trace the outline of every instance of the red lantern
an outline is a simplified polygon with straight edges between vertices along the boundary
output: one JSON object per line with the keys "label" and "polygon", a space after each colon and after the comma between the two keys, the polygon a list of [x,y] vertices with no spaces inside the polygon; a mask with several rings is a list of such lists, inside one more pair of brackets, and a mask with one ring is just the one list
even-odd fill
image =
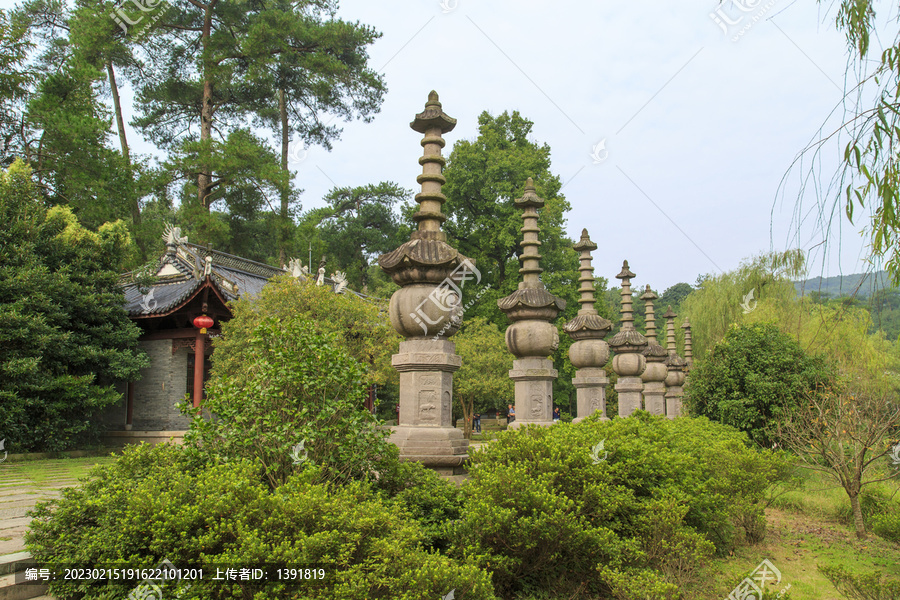
{"label": "red lantern", "polygon": [[200,329],[200,333],[203,334],[207,333],[207,329],[214,325],[214,320],[210,317],[206,315],[202,315],[197,317],[193,320],[193,324],[195,327]]}

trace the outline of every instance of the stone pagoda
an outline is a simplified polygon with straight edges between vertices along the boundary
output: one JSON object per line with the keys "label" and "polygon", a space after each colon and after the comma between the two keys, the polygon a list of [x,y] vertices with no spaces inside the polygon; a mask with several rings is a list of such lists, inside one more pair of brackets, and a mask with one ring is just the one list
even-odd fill
{"label": "stone pagoda", "polygon": [[650,288],[649,283],[640,297],[645,303],[645,323],[647,346],[643,352],[647,365],[641,377],[643,384],[643,397],[645,409],[653,415],[665,415],[665,382],[668,372],[665,363],[667,352],[657,341],[654,301],[659,297]]}
{"label": "stone pagoda", "polygon": [[581,306],[576,317],[565,324],[564,330],[574,341],[568,352],[571,363],[577,368],[573,383],[577,391],[577,417],[573,422],[579,422],[589,415],[599,411],[603,420],[607,420],[605,389],[609,382],[604,368],[610,356],[609,345],[602,339],[612,330],[612,323],[600,316],[595,308],[594,281],[591,252],[597,249],[597,245],[590,240],[586,229],[584,229],[579,242],[573,246],[580,253],[579,302]]}
{"label": "stone pagoda", "polygon": [[409,125],[422,135],[423,157],[418,160],[424,169],[417,179],[423,190],[414,197],[420,208],[413,216],[418,225],[409,240],[393,251],[380,257],[379,264],[400,288],[391,297],[389,311],[392,326],[406,340],[400,343],[399,353],[392,356],[392,364],[400,372],[400,410],[398,426],[392,428],[391,441],[399,447],[401,459],[417,461],[446,474],[461,466],[467,458],[468,441],[464,439],[462,431],[452,426],[452,377],[461,365],[461,358],[455,354],[455,345],[447,339],[457,331],[461,322],[461,289],[466,281],[475,277],[474,263],[446,243],[446,235],[440,228],[446,217],[441,211],[446,198],[440,191],[445,181],[441,171],[445,161],[441,154],[445,142],[441,135],[455,128],[456,120],[444,114],[436,92],[432,91],[422,113]]}
{"label": "stone pagoda", "polygon": [[615,353],[613,361],[613,370],[619,376],[615,388],[618,394],[618,414],[623,418],[642,408],[642,394],[643,384],[641,378],[646,366],[646,360],[643,354],[648,342],[634,327],[632,302],[631,280],[636,275],[629,270],[628,261],[625,260],[621,273],[615,277],[621,280],[621,328],[609,342],[609,345]]}
{"label": "stone pagoda", "polygon": [[677,353],[676,345],[674,320],[677,316],[669,305],[667,312],[662,316],[666,319],[667,327],[667,349],[668,355],[665,361],[667,369],[667,376],[665,380],[666,390],[665,398],[666,402],[666,416],[671,419],[681,415],[682,410],[683,386],[685,379],[685,362]]}
{"label": "stone pagoda", "polygon": [[684,359],[686,367],[686,371],[690,369],[693,365],[692,346],[692,342],[691,325],[686,317],[681,328],[684,329],[684,352],[685,356]]}
{"label": "stone pagoda", "polygon": [[523,251],[520,257],[523,280],[512,294],[498,300],[498,306],[512,322],[506,333],[506,343],[509,350],[516,358],[509,373],[515,384],[515,421],[509,426],[515,428],[530,424],[551,425],[553,404],[552,387],[558,373],[549,357],[558,347],[559,339],[557,328],[551,323],[566,306],[566,302],[547,291],[539,277],[542,270],[539,266],[540,255],[537,250],[540,245],[537,209],[544,205],[544,200],[536,194],[533,179],[528,177],[523,197],[515,200],[515,205],[523,211]]}

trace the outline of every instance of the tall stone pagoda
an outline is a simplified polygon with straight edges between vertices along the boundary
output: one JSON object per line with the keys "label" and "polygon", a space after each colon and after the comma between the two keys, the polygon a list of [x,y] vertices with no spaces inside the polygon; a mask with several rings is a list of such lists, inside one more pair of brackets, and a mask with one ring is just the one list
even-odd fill
{"label": "tall stone pagoda", "polygon": [[636,275],[629,270],[628,261],[626,260],[620,273],[615,277],[621,280],[621,328],[608,343],[615,353],[613,361],[613,370],[619,376],[615,388],[618,394],[618,414],[623,418],[642,408],[642,395],[643,383],[640,377],[646,367],[646,360],[643,353],[647,345],[647,340],[634,326],[631,280]]}
{"label": "tall stone pagoda", "polygon": [[423,190],[414,197],[420,208],[413,218],[418,224],[409,241],[379,258],[379,265],[400,288],[391,297],[389,311],[392,326],[406,340],[400,343],[399,353],[392,356],[392,364],[400,372],[400,410],[398,426],[392,428],[391,441],[398,446],[402,460],[416,460],[431,468],[449,473],[466,461],[468,442],[461,431],[452,425],[452,377],[461,365],[461,358],[455,354],[455,344],[447,339],[457,331],[461,322],[461,289],[465,282],[479,276],[473,262],[446,243],[446,234],[440,229],[447,216],[440,211],[446,199],[440,188],[446,181],[441,171],[445,161],[441,154],[445,142],[441,135],[455,128],[456,120],[444,114],[436,92],[432,91],[422,113],[418,114],[410,125],[413,130],[422,134],[423,157],[418,160],[424,169],[417,179]]}
{"label": "tall stone pagoda", "polygon": [[665,361],[667,369],[667,376],[665,381],[666,389],[666,416],[671,419],[681,415],[682,410],[683,388],[686,363],[677,353],[676,345],[674,320],[677,316],[669,305],[667,312],[663,315],[667,323],[667,349],[668,355]]}
{"label": "tall stone pagoda", "polygon": [[536,194],[533,179],[528,177],[523,197],[515,200],[515,205],[523,211],[523,235],[520,273],[524,278],[518,285],[518,289],[508,296],[498,300],[498,306],[513,323],[506,331],[506,343],[509,350],[516,358],[509,373],[515,384],[515,420],[510,426],[515,428],[530,424],[552,425],[552,385],[558,374],[549,357],[558,347],[559,339],[557,328],[551,323],[566,306],[566,302],[547,291],[539,277],[542,270],[539,265],[540,255],[537,250],[540,245],[537,209],[544,205],[544,200]]}
{"label": "tall stone pagoda", "polygon": [[664,363],[668,353],[657,341],[654,300],[659,297],[650,288],[649,283],[640,297],[645,303],[645,325],[647,346],[643,353],[647,363],[646,367],[641,376],[643,383],[643,397],[645,409],[653,415],[665,415],[665,382],[668,372]]}
{"label": "tall stone pagoda", "polygon": [[576,317],[565,324],[564,330],[574,341],[568,352],[571,363],[576,367],[576,374],[572,381],[576,389],[577,415],[573,422],[579,422],[587,416],[596,412],[600,413],[603,420],[607,419],[605,389],[609,382],[604,368],[610,356],[609,345],[602,339],[612,330],[612,323],[599,315],[595,308],[594,281],[591,252],[597,249],[597,245],[590,240],[587,230],[584,229],[579,242],[573,246],[580,253],[579,302],[581,306]]}

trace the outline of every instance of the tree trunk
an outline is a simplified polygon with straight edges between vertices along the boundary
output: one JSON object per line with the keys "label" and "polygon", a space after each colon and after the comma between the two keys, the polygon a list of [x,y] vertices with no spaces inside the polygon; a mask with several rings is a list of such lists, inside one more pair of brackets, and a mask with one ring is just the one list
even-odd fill
{"label": "tree trunk", "polygon": [[848,492],[850,499],[853,515],[854,524],[857,538],[863,540],[867,538],[867,534],[861,510],[859,498],[859,492],[857,491],[852,493]]}
{"label": "tree trunk", "polygon": [[[281,192],[281,202],[279,220],[279,224],[277,230],[277,241],[279,249],[279,264],[283,265],[287,263],[286,249],[288,228],[289,194],[289,190],[286,186]],[[288,173],[288,163],[289,141],[290,135],[286,103],[285,94],[284,89],[279,89],[278,94],[281,135],[281,166],[284,171]]]}
{"label": "tree trunk", "polygon": [[[130,153],[127,141],[119,93],[113,65],[111,61],[107,61],[106,66],[113,100],[116,123],[122,155],[128,172],[129,188],[132,222],[135,227],[139,226],[141,222],[141,214],[138,194],[133,186],[134,181],[131,170]],[[141,237],[134,233],[135,241],[143,256],[146,251]]]}
{"label": "tree trunk", "polygon": [[123,116],[120,102],[120,98],[114,71],[113,64],[108,60],[106,64],[113,102],[118,133],[122,154],[127,165],[130,165],[130,155],[125,132]]}
{"label": "tree trunk", "polygon": [[[214,2],[205,6],[204,22],[201,37],[201,44],[203,48],[203,86],[201,106],[200,137],[201,142],[209,142],[212,137],[213,115],[213,95],[212,64],[208,57],[209,45],[212,26],[212,11]],[[198,182],[198,199],[201,206],[209,210],[209,199],[211,192],[212,173],[210,165],[201,163],[199,167]]]}
{"label": "tree trunk", "polygon": [[473,411],[473,401],[468,402],[462,399],[459,400],[463,410],[464,430],[464,438],[470,441],[472,433],[472,422],[471,422]]}

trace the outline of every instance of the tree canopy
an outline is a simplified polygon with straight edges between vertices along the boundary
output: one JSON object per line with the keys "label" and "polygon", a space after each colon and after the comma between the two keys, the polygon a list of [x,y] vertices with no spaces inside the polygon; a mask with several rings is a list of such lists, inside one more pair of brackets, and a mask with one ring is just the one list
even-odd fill
{"label": "tree canopy", "polygon": [[127,229],[121,221],[102,225],[96,234],[82,227],[68,207],[45,208],[27,166],[18,161],[0,176],[0,256],[0,405],[0,426],[10,451],[23,452],[34,450],[65,450],[95,440],[100,428],[93,414],[121,399],[114,382],[139,379],[139,369],[148,365],[145,356],[136,349],[139,331],[122,308],[124,301],[117,284],[119,270],[130,242]]}

